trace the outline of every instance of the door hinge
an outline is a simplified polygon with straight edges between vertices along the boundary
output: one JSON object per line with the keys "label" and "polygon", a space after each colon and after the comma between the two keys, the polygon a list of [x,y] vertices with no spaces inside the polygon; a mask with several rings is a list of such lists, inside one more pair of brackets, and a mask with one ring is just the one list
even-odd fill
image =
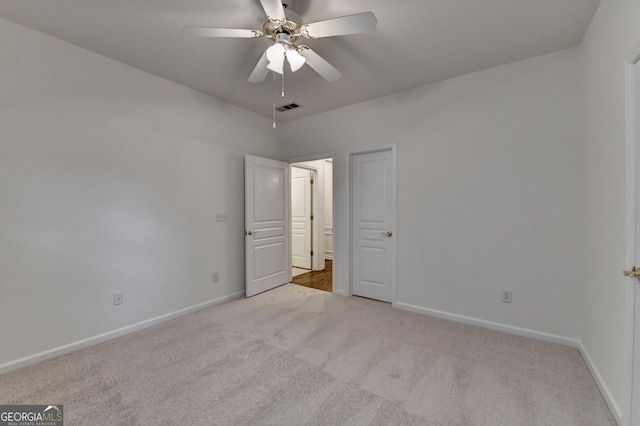
{"label": "door hinge", "polygon": [[314,220],[314,215],[311,215],[310,218],[310,220]]}
{"label": "door hinge", "polygon": [[638,270],[634,265],[630,271],[623,271],[623,275],[629,277],[633,277],[640,281],[640,270]]}
{"label": "door hinge", "polygon": [[313,185],[314,183],[314,179],[311,179],[310,181],[310,185],[311,183]]}
{"label": "door hinge", "polygon": [[310,255],[313,256],[314,255],[314,251],[311,251]]}

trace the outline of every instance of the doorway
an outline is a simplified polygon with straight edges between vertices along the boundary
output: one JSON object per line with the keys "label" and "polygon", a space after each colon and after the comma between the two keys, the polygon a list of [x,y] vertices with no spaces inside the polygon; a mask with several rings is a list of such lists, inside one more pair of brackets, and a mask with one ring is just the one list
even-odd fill
{"label": "doorway", "polygon": [[333,287],[333,158],[320,158],[313,160],[296,162],[291,164],[291,213],[292,245],[292,283],[301,285],[325,291],[332,292]]}

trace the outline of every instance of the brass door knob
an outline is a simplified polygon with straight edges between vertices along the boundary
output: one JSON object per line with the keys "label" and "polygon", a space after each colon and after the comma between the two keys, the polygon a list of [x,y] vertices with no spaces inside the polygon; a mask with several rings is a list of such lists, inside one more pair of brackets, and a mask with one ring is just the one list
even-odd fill
{"label": "brass door knob", "polygon": [[381,235],[384,236],[388,237],[389,238],[393,236],[393,233],[390,231],[386,231],[388,232],[381,232]]}
{"label": "brass door knob", "polygon": [[255,233],[253,231],[249,230],[250,231],[246,231],[246,234],[247,236],[251,236]]}

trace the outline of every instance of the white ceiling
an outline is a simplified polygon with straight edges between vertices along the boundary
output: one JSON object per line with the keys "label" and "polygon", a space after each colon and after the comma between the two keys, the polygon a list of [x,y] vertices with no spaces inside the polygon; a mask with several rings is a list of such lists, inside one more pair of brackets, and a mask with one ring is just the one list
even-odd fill
{"label": "white ceiling", "polygon": [[295,102],[303,107],[278,114],[278,121],[288,121],[449,78],[578,45],[587,29],[600,0],[297,0],[291,6],[307,23],[371,10],[378,19],[377,31],[373,33],[304,41],[343,73],[342,79],[329,84],[307,66],[295,73],[285,75],[286,99],[279,98],[279,79],[275,89],[271,75],[261,84],[248,83],[247,79],[262,53],[272,43],[267,39],[221,39],[192,37],[181,30],[185,26],[200,26],[261,29],[265,16],[258,0],[0,0],[0,16],[252,111],[271,118],[273,100],[279,105]]}

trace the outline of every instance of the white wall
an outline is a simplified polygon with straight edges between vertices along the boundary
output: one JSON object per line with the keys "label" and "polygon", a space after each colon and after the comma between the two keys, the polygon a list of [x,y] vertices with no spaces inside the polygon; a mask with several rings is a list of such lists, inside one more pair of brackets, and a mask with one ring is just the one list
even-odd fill
{"label": "white wall", "polygon": [[582,229],[584,237],[584,270],[582,289],[584,296],[581,320],[582,325],[581,342],[596,368],[595,372],[615,402],[614,411],[623,409],[625,375],[623,357],[625,342],[625,287],[633,285],[621,275],[625,266],[626,158],[625,137],[625,64],[640,53],[640,2],[632,0],[603,0],[582,43],[581,49],[585,79],[586,103],[583,137],[584,165],[582,178],[587,189],[583,202],[584,222]]}
{"label": "white wall", "polygon": [[[338,293],[348,293],[349,213],[347,193],[348,153],[397,144],[398,192],[397,269],[397,303],[526,329],[574,344],[580,329],[581,285],[576,274],[581,264],[582,248],[580,243],[582,195],[579,129],[582,98],[578,50],[574,48],[437,83],[283,125],[284,152],[291,158],[327,152],[335,152],[334,168],[336,213],[334,220],[336,281],[334,287]],[[500,289],[513,290],[513,304],[505,304],[500,301]]]}
{"label": "white wall", "polygon": [[[280,149],[269,120],[114,61],[9,22],[0,19],[0,341],[0,369],[15,366],[20,359],[189,307],[244,291],[244,232],[243,153],[277,158]],[[124,304],[114,308],[111,295],[124,291]],[[228,222],[215,223],[215,212],[227,212]],[[213,271],[220,273],[220,283],[212,284]]]}

